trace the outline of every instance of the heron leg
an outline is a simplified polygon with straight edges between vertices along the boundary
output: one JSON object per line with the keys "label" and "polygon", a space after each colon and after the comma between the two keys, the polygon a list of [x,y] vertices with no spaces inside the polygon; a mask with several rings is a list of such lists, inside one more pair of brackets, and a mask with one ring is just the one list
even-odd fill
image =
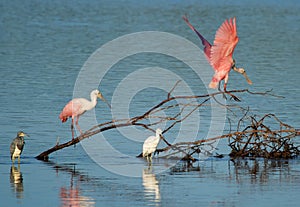
{"label": "heron leg", "polygon": [[20,164],[20,156],[18,156],[18,164]]}

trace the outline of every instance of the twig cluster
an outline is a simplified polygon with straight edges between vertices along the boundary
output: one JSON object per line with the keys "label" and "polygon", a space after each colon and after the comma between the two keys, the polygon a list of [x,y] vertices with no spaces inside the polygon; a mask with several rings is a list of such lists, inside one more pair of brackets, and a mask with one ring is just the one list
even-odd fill
{"label": "twig cluster", "polygon": [[[237,132],[232,134],[229,138],[229,145],[231,149],[230,156],[234,158],[241,157],[252,157],[275,158],[293,158],[299,155],[300,151],[299,146],[296,146],[292,139],[293,138],[300,135],[300,131],[281,121],[273,114],[265,114],[262,118],[257,120],[254,116],[247,117],[245,116],[239,121],[238,128]],[[250,124],[241,131],[239,131],[240,125],[241,123],[246,121],[246,119],[250,120]]]}
{"label": "twig cluster", "polygon": [[[209,156],[214,149],[213,143],[219,139],[228,138],[231,151],[229,155],[233,158],[248,157],[278,158],[294,158],[300,154],[300,146],[296,146],[292,139],[300,135],[300,130],[296,129],[281,121],[273,114],[267,114],[257,121],[254,116],[247,117],[245,112],[243,117],[239,121],[237,131],[212,138],[199,140],[192,142],[179,142],[156,151],[159,153],[164,152],[163,158],[173,158],[191,161],[196,161],[190,158],[195,154],[203,154]],[[251,124],[240,131],[241,124],[248,119],[251,119]],[[273,122],[271,127],[267,126],[267,118],[271,118]],[[184,150],[185,155],[181,154]],[[218,155],[216,156],[222,157],[222,155]],[[180,151],[176,150],[180,148]]]}

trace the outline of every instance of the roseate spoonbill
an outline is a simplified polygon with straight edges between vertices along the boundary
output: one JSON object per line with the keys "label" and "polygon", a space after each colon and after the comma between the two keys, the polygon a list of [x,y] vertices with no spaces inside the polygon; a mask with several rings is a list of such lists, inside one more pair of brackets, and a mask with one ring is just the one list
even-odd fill
{"label": "roseate spoonbill", "polygon": [[22,131],[19,131],[16,138],[14,138],[10,145],[10,151],[12,163],[14,163],[15,158],[18,158],[18,163],[20,163],[20,155],[21,155],[25,144],[24,137],[25,136],[30,136],[26,134]]}
{"label": "roseate spoonbill", "polygon": [[148,162],[151,162],[152,160],[153,153],[155,152],[160,140],[160,136],[162,135],[162,131],[159,127],[157,130],[156,128],[156,136],[151,136],[147,138],[144,142],[143,147],[143,157],[146,157]]}
{"label": "roseate spoonbill", "polygon": [[71,127],[72,135],[72,139],[74,139],[74,118],[76,118],[76,126],[77,128],[80,132],[82,135],[82,132],[78,124],[79,118],[79,117],[87,111],[92,109],[96,106],[97,102],[97,98],[99,98],[102,100],[111,108],[110,104],[108,103],[99,91],[100,90],[94,89],[90,94],[91,101],[88,100],[84,98],[76,98],[71,100],[63,109],[59,116],[59,117],[62,122],[66,122],[69,117],[73,118],[72,119]]}
{"label": "roseate spoonbill", "polygon": [[212,46],[192,25],[191,25],[187,17],[183,15],[183,19],[187,24],[198,36],[201,40],[204,47],[204,52],[206,57],[208,61],[215,71],[215,73],[209,85],[210,88],[217,88],[221,80],[224,80],[224,92],[226,92],[226,88],[229,76],[228,76],[231,69],[243,75],[247,79],[248,84],[252,84],[252,82],[248,77],[244,69],[242,68],[237,68],[235,65],[235,61],[232,57],[235,48],[239,40],[238,35],[237,37],[236,21],[235,17],[224,21],[217,31],[215,37],[214,41]]}

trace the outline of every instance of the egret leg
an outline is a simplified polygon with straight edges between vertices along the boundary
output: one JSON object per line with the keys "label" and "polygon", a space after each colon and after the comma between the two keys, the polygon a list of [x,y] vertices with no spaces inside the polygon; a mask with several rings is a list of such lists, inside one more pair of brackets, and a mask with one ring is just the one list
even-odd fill
{"label": "egret leg", "polygon": [[20,164],[20,156],[18,156],[18,164]]}
{"label": "egret leg", "polygon": [[152,163],[152,153],[150,156],[150,163]]}
{"label": "egret leg", "polygon": [[151,154],[148,154],[147,157],[147,162],[150,164],[152,162],[152,158]]}

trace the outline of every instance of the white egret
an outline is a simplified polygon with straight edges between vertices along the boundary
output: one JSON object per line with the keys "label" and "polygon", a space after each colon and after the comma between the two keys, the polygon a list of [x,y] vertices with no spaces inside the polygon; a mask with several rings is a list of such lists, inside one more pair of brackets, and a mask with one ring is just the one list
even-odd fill
{"label": "white egret", "polygon": [[156,136],[151,136],[147,138],[144,142],[143,147],[143,157],[146,157],[148,162],[151,162],[152,160],[153,153],[156,151],[158,145],[162,134],[162,130],[159,128],[157,129],[156,130]]}

